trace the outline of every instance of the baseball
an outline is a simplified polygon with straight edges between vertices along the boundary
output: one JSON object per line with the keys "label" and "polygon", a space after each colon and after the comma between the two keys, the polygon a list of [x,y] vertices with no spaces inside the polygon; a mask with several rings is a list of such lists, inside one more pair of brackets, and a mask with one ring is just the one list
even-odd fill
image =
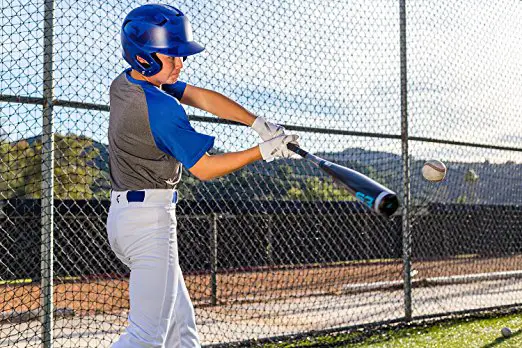
{"label": "baseball", "polygon": [[507,327],[503,327],[501,330],[502,336],[506,338],[510,337],[512,334],[511,330]]}
{"label": "baseball", "polygon": [[445,177],[447,170],[446,166],[441,161],[435,160],[429,160],[423,165],[422,170],[422,174],[425,179],[432,182],[438,182],[442,181]]}

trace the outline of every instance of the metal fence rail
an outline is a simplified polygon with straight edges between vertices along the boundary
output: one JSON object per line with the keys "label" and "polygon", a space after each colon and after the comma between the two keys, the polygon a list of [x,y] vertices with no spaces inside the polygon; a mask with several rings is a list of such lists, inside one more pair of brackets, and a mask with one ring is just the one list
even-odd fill
{"label": "metal fence rail", "polygon": [[[522,78],[522,2],[516,1],[413,2],[402,0],[369,4],[365,1],[332,1],[325,4],[308,1],[205,1],[177,4],[192,20],[195,37],[207,47],[205,52],[187,61],[181,78],[189,83],[221,92],[258,114],[300,134],[303,147],[333,161],[362,172],[396,190],[402,198],[402,212],[390,220],[373,215],[306,162],[294,160],[257,163],[217,181],[199,182],[185,172],[180,188],[179,227],[180,261],[195,308],[202,342],[209,347],[320,331],[324,332],[520,305],[522,264],[522,154],[520,121]],[[0,35],[0,346],[85,346],[108,347],[125,326],[128,303],[128,270],[113,255],[106,239],[105,225],[110,187],[107,162],[108,86],[124,68],[119,45],[119,27],[126,12],[144,2],[25,1],[16,0],[1,5]],[[237,151],[259,142],[248,128],[187,108],[195,129],[217,136],[215,151]],[[445,181],[437,185],[423,181],[419,170],[427,158],[444,160],[450,170]]]}

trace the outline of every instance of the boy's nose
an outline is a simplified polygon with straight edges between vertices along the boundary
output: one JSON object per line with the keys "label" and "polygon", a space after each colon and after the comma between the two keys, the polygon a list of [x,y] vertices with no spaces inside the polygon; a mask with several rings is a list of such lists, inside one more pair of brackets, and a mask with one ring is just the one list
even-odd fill
{"label": "boy's nose", "polygon": [[176,57],[175,62],[175,68],[180,69],[183,67],[183,62],[182,58],[178,57]]}

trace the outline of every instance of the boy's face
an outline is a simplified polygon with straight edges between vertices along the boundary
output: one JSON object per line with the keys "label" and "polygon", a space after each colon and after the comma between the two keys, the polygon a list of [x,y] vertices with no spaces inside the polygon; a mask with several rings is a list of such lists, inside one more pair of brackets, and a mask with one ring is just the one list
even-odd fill
{"label": "boy's face", "polygon": [[[183,62],[181,57],[172,57],[157,53],[158,58],[162,63],[162,68],[159,73],[147,78],[148,81],[158,86],[164,84],[172,84],[176,82],[179,76],[181,70],[183,66]],[[137,59],[141,61],[141,56]]]}

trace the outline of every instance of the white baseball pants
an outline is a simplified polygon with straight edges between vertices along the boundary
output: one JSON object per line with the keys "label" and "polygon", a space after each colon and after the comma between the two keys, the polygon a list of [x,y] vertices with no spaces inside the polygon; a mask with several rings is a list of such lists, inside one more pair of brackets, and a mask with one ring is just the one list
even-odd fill
{"label": "white baseball pants", "polygon": [[182,348],[201,347],[196,328],[194,311],[179,265],[176,227],[175,204],[173,200],[174,190],[155,189],[139,191],[112,191],[111,202],[107,223],[108,237],[112,249],[120,260],[130,268],[129,290],[130,306],[127,329],[111,347],[116,348],[152,347],[165,348]]}

